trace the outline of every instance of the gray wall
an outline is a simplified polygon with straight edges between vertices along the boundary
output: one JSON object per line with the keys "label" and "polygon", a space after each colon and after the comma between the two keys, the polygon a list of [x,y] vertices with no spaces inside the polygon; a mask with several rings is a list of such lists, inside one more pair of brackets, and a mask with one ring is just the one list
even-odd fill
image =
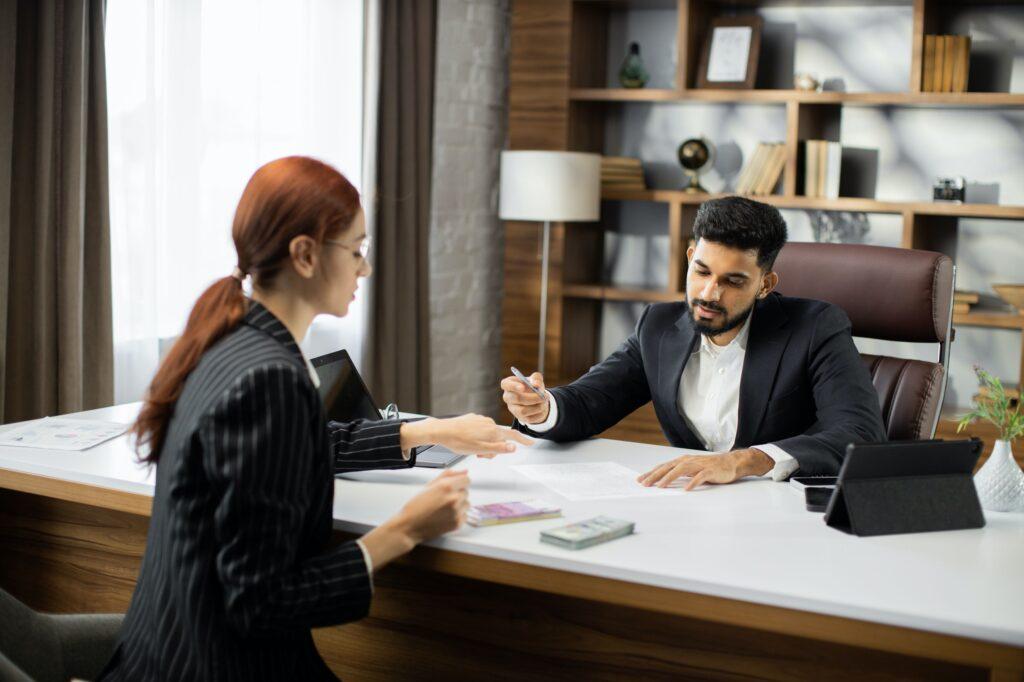
{"label": "gray wall", "polygon": [[500,358],[503,239],[502,225],[497,218],[498,156],[505,144],[507,121],[508,0],[439,0],[435,100],[433,193],[432,200],[430,301],[432,364],[432,410],[436,414],[472,411],[491,415],[496,407]]}

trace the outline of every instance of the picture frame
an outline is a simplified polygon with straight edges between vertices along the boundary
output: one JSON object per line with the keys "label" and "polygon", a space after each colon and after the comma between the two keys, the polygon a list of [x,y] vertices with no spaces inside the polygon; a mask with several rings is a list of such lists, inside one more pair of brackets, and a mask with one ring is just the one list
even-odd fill
{"label": "picture frame", "polygon": [[716,89],[753,89],[756,80],[763,25],[763,19],[757,15],[715,18],[709,24],[697,73],[697,87]]}

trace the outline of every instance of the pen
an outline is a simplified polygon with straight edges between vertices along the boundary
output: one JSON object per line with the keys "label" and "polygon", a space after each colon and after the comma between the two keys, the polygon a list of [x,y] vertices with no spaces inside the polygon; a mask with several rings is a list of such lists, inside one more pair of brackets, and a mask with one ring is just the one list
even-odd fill
{"label": "pen", "polygon": [[544,393],[532,384],[523,373],[513,366],[511,368],[513,375],[540,397],[544,397]]}

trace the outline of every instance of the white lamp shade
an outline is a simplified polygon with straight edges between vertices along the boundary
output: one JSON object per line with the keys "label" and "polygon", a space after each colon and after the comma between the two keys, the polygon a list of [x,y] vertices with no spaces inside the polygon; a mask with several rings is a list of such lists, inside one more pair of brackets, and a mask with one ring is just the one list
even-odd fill
{"label": "white lamp shade", "polygon": [[507,220],[567,222],[565,221],[595,221],[599,219],[600,207],[600,182],[601,156],[597,154],[555,151],[502,151],[501,159],[499,218]]}

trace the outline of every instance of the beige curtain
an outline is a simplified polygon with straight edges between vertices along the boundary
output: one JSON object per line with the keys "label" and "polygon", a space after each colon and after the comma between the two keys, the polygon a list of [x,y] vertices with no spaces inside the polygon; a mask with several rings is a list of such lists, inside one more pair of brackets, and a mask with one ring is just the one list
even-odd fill
{"label": "beige curtain", "polygon": [[373,259],[373,293],[367,349],[369,375],[375,397],[384,402],[396,402],[403,411],[430,412],[429,273],[429,250],[436,0],[380,0],[380,50],[375,240]]}
{"label": "beige curtain", "polygon": [[107,166],[104,42],[105,1],[101,0],[0,0],[0,416],[8,422],[111,405],[113,393],[113,366]]}

